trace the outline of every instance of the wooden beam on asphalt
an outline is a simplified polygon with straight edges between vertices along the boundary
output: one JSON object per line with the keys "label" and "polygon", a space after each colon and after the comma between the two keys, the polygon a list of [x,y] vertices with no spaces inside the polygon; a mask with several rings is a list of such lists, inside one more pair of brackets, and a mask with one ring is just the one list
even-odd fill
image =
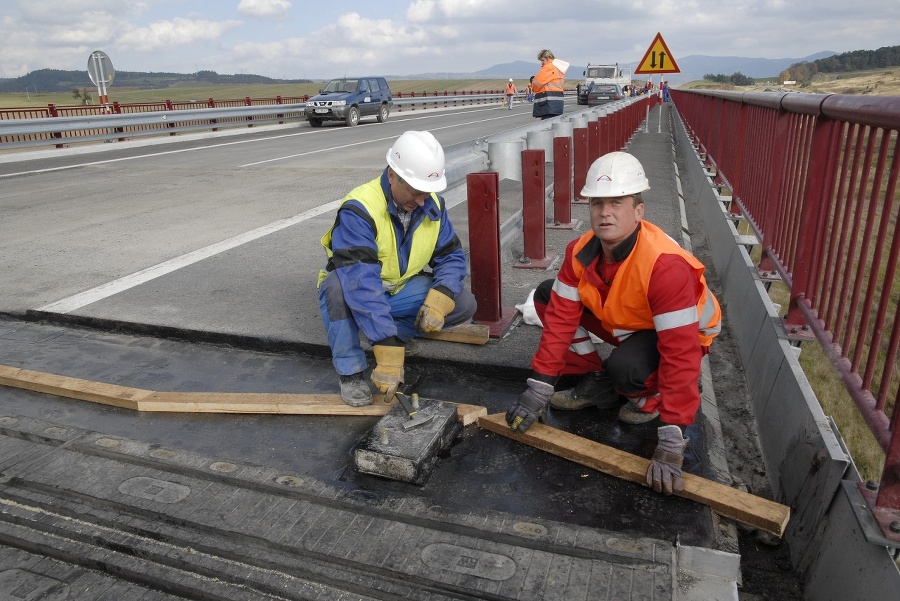
{"label": "wooden beam on asphalt", "polygon": [[[646,486],[646,474],[650,461],[646,459],[582,437],[537,422],[523,434],[511,430],[506,422],[504,414],[492,414],[478,419],[478,425],[482,428],[613,476],[641,484]],[[689,473],[684,473],[685,491],[673,494],[708,505],[718,514],[782,537],[790,515],[789,507]]]}
{"label": "wooden beam on asphalt", "polygon": [[[352,407],[342,401],[339,394],[267,393],[171,392],[158,392],[0,365],[0,385],[12,387],[144,412],[219,413],[256,413],[298,415],[375,416],[385,415],[396,403],[383,403],[383,395],[376,395],[373,404],[362,407]],[[478,418],[487,414],[486,407],[457,403],[458,419],[464,426],[475,422]]]}
{"label": "wooden beam on asphalt", "polygon": [[473,324],[462,324],[438,331],[421,334],[421,337],[428,339],[479,345],[483,345],[488,342],[490,333],[490,326],[485,324]]}

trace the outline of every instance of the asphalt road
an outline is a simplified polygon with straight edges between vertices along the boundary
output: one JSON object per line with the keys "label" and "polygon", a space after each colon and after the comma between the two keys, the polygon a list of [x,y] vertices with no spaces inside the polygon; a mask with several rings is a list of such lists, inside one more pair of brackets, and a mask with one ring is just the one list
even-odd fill
{"label": "asphalt road", "polygon": [[331,125],[316,129],[304,124],[238,135],[202,136],[161,144],[130,142],[97,145],[87,148],[15,153],[16,158],[35,157],[26,161],[10,161],[11,155],[0,155],[0,253],[3,276],[0,280],[0,311],[20,312],[52,303],[83,291],[238,236],[254,236],[282,220],[291,219],[340,199],[351,187],[369,180],[385,165],[384,156],[395,138],[408,129],[429,129],[447,148],[532,122],[528,106],[511,111],[499,110],[495,107],[423,113],[395,113],[385,125],[367,121],[355,128]]}

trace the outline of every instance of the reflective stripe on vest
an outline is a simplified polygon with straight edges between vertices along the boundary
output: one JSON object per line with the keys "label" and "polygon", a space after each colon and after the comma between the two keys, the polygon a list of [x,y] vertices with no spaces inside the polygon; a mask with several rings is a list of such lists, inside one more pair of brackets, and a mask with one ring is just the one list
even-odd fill
{"label": "reflective stripe on vest", "polygon": [[[398,244],[393,223],[387,208],[387,200],[380,183],[380,177],[354,189],[344,197],[344,201],[355,200],[362,204],[375,224],[375,238],[381,270],[382,283],[385,291],[393,294],[402,289],[406,282],[425,268],[433,257],[440,231],[441,219],[433,221],[426,216],[415,226],[412,245],[406,271],[401,274],[398,253]],[[320,240],[329,258],[332,258],[331,243],[334,224]],[[429,196],[433,202],[438,203],[438,198],[434,193]]]}
{"label": "reflective stripe on vest", "polygon": [[[721,312],[717,300],[709,290],[703,273],[704,267],[695,257],[683,249],[657,226],[643,220],[634,248],[617,271],[604,305],[598,290],[583,278],[586,267],[591,264],[601,251],[599,242],[590,231],[581,237],[573,249],[573,270],[579,279],[578,292],[581,302],[593,312],[617,339],[623,340],[636,331],[653,329],[661,331],[699,322],[698,331],[701,345],[708,346],[721,329]],[[697,306],[656,316],[652,315],[646,295],[653,268],[660,254],[676,254],[682,257],[697,275],[703,287]],[[579,252],[590,244],[594,245],[589,256],[579,257]]]}

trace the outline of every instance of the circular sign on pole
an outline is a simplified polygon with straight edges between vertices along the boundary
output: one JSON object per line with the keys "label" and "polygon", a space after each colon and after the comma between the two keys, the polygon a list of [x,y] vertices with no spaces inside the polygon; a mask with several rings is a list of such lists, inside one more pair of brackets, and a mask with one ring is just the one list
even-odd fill
{"label": "circular sign on pole", "polygon": [[99,99],[100,103],[105,106],[109,103],[107,92],[107,86],[111,84],[114,78],[115,72],[111,61],[107,55],[102,51],[93,51],[89,57],[87,66],[90,79],[97,87]]}
{"label": "circular sign on pole", "polygon": [[93,51],[89,57],[87,65],[89,77],[95,85],[100,86],[101,82],[106,85],[111,85],[115,75],[115,70],[109,57],[102,51]]}

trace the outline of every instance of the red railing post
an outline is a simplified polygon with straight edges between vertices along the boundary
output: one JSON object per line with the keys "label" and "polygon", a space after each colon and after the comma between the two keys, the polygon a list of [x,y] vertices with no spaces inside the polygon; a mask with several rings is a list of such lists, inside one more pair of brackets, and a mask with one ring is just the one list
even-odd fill
{"label": "red railing post", "polygon": [[592,121],[588,123],[588,164],[593,163],[601,154],[601,121]]}
{"label": "red railing post", "polygon": [[516,312],[514,308],[501,309],[499,186],[499,174],[495,172],[480,172],[467,174],[467,204],[469,224],[469,253],[471,264],[471,290],[477,301],[477,308],[474,318],[477,322],[490,325],[490,337],[498,338],[504,335],[515,316]]}
{"label": "red railing post", "polygon": [[[48,110],[51,117],[59,117],[58,110],[56,105],[51,103],[52,104],[48,104]],[[52,135],[53,138],[62,138],[61,132],[54,132]],[[65,146],[62,144],[56,144],[55,148],[62,148]]]}
{"label": "red railing post", "polygon": [[[207,104],[208,108],[214,108],[216,107],[216,103],[214,99],[215,98],[210,97]],[[213,124],[217,123],[217,119],[211,119],[209,123]],[[211,130],[215,132],[220,130],[219,129],[215,127]]]}
{"label": "red railing post", "polygon": [[[165,106],[167,111],[174,111],[174,105],[171,100],[167,99],[165,102]],[[171,121],[167,121],[167,128],[174,128],[175,124],[174,119]],[[174,132],[170,132],[170,136],[175,136],[176,132],[172,131]]]}
{"label": "red railing post", "polygon": [[546,252],[545,235],[546,222],[545,191],[545,154],[543,149],[522,151],[521,159],[522,163],[522,179],[523,207],[522,211],[524,250],[522,258],[513,266],[518,268],[541,269],[546,269],[555,257],[555,252],[548,256]]}
{"label": "red railing post", "polygon": [[[244,102],[245,106],[252,106],[252,99],[249,97],[245,97]],[[253,122],[252,124],[253,119],[252,115],[247,117],[248,125],[248,127],[252,128],[253,126]]]}
{"label": "red railing post", "polygon": [[572,192],[572,164],[571,137],[555,137],[553,141],[554,195],[554,219],[553,224],[548,224],[547,228],[560,229],[573,229],[580,223],[579,219],[573,222],[571,214]]}
{"label": "red railing post", "polygon": [[584,186],[588,169],[591,162],[588,158],[588,128],[573,128],[573,152],[574,164],[573,168],[574,184],[574,204],[586,204],[588,200],[581,198],[580,193]]}

